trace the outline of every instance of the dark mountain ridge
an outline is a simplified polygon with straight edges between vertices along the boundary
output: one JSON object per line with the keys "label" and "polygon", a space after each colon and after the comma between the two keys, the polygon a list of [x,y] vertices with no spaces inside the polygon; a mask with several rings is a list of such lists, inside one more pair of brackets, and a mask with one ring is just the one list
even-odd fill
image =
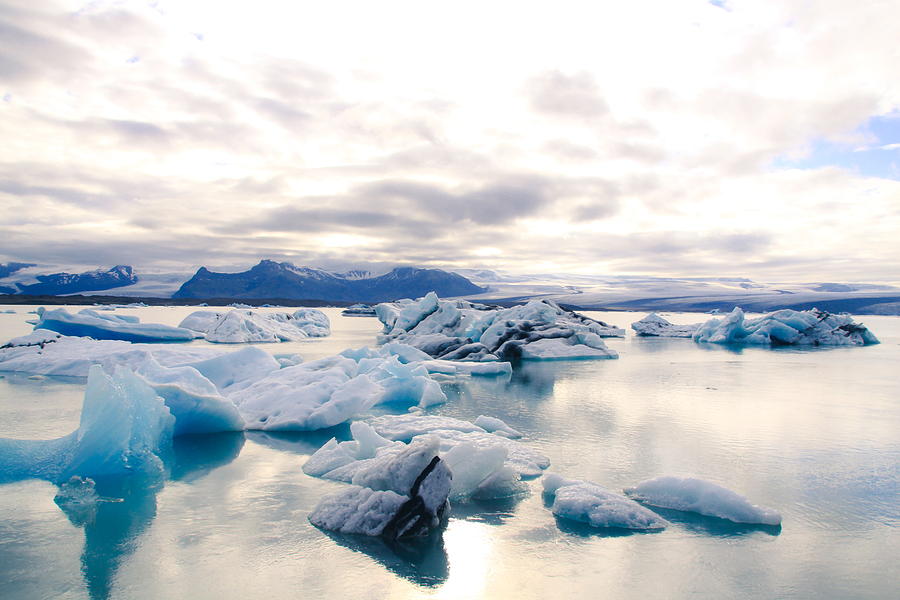
{"label": "dark mountain ridge", "polygon": [[249,299],[258,298],[317,299],[347,302],[383,302],[405,297],[420,297],[432,291],[443,297],[477,294],[486,291],[460,275],[437,269],[426,269],[411,267],[399,267],[379,277],[364,277],[359,271],[340,274],[308,267],[298,267],[290,263],[264,260],[247,271],[236,273],[218,273],[203,267],[174,294],[172,298],[222,298]]}
{"label": "dark mountain ridge", "polygon": [[29,284],[16,283],[18,293],[30,295],[57,295],[118,288],[134,284],[139,280],[130,265],[118,265],[106,271],[100,269],[76,274],[64,272],[35,276],[39,283]]}

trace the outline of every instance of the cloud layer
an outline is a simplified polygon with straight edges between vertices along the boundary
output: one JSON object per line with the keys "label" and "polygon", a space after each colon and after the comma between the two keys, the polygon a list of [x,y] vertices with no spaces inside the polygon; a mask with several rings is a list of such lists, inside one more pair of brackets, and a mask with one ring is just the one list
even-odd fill
{"label": "cloud layer", "polygon": [[579,3],[457,3],[443,9],[417,2],[303,5],[263,0],[252,5],[211,2],[6,2],[0,9],[0,204],[0,259],[95,267],[126,262],[142,270],[250,264],[262,256],[334,268],[409,263],[447,267],[487,267],[514,271],[666,275],[731,275],[770,279],[900,281],[900,180],[890,172],[865,176],[839,162],[803,169],[784,167],[822,139],[851,150],[869,146],[900,154],[900,140],[866,139],[863,125],[872,118],[900,119],[900,53],[895,28],[900,8],[884,2],[733,1],[723,10],[714,3],[661,1],[615,5]]}

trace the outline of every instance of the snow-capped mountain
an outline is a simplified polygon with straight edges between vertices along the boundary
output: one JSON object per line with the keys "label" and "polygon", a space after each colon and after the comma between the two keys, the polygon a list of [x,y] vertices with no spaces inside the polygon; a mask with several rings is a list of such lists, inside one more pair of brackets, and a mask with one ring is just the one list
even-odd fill
{"label": "snow-capped mountain", "polygon": [[226,298],[311,299],[331,301],[353,301],[380,302],[406,297],[420,297],[432,290],[444,297],[483,293],[484,289],[473,284],[463,276],[436,269],[400,267],[378,277],[362,276],[369,272],[355,271],[336,273],[308,267],[298,267],[290,263],[263,260],[248,271],[236,273],[218,273],[203,267],[174,294],[173,298]]}

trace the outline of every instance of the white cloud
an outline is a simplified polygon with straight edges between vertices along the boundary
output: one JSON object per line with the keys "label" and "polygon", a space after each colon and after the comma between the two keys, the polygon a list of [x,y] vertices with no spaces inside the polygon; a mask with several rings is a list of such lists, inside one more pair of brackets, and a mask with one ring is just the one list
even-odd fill
{"label": "white cloud", "polygon": [[[774,171],[768,166],[774,157],[800,152],[815,139],[842,139],[870,117],[900,108],[900,57],[895,39],[900,7],[881,2],[734,1],[724,11],[706,2],[548,3],[285,3],[272,0],[253,3],[175,2],[8,3],[0,11],[0,26],[8,42],[0,50],[0,199],[10,216],[0,222],[0,257],[22,261],[65,255],[84,264],[119,262],[131,239],[136,266],[246,261],[262,256],[293,257],[314,263],[430,261],[448,266],[486,266],[525,271],[540,263],[545,270],[691,273],[833,279],[899,279],[900,247],[893,232],[900,230],[900,182],[831,169]],[[385,181],[404,194],[385,194]]]}

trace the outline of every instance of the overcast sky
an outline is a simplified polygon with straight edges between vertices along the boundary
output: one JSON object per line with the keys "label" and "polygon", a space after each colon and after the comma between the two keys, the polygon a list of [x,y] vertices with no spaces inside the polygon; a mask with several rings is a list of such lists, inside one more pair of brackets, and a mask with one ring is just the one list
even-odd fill
{"label": "overcast sky", "polygon": [[511,271],[700,276],[746,276],[769,281],[900,281],[900,3],[889,0],[545,2],[220,2],[72,2],[0,0],[0,259],[90,267],[126,263],[140,270],[252,265],[261,257],[330,268],[395,264],[491,268]]}

